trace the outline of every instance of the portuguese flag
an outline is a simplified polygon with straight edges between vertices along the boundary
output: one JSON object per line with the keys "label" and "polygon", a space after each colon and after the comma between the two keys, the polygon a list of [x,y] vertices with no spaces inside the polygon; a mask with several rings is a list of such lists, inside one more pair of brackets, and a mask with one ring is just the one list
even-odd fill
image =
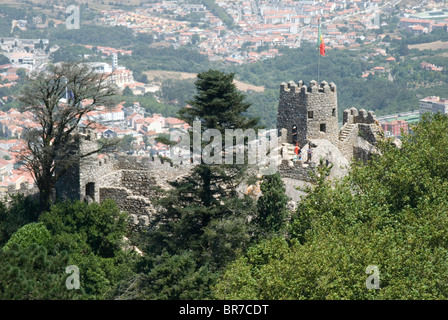
{"label": "portuguese flag", "polygon": [[318,22],[318,45],[320,53],[320,55],[325,56],[325,44],[321,33],[320,24],[320,19]]}

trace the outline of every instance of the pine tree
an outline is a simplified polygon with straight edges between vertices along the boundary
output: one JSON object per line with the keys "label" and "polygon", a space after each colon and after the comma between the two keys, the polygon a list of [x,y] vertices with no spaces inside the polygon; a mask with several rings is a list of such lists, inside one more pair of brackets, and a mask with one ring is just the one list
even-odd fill
{"label": "pine tree", "polygon": [[260,188],[263,195],[258,199],[257,206],[258,212],[255,220],[257,224],[260,233],[264,236],[272,235],[281,233],[285,228],[287,220],[288,214],[287,206],[288,198],[285,192],[285,186],[278,171],[276,174],[264,176]]}
{"label": "pine tree", "polygon": [[35,244],[25,248],[20,247],[16,242],[9,250],[0,249],[0,300],[32,300],[55,299],[68,299],[72,298],[75,292],[68,290],[65,285],[65,281],[68,276],[65,272],[65,268],[69,265],[69,257],[67,252],[61,252],[54,256],[49,255],[46,248]]}
{"label": "pine tree", "polygon": [[132,89],[129,88],[129,86],[126,86],[123,92],[123,95],[126,96],[133,96],[134,94],[132,90]]}
{"label": "pine tree", "polygon": [[238,90],[233,82],[234,78],[234,73],[226,74],[220,71],[210,69],[197,75],[198,80],[195,83],[198,93],[195,95],[193,100],[187,102],[192,108],[182,108],[179,113],[181,119],[185,121],[191,126],[196,119],[201,121],[203,130],[210,129],[216,129],[223,133],[225,129],[237,128],[244,130],[250,128],[256,128],[258,123],[258,118],[250,118],[244,115],[251,104],[244,101],[245,95]]}
{"label": "pine tree", "polygon": [[[190,270],[190,275],[181,276],[175,281],[156,280],[161,283],[165,281],[167,287],[160,289],[164,292],[175,292],[174,287],[182,285],[191,274],[201,275],[197,283],[210,283],[209,279],[215,278],[214,274],[231,261],[249,245],[253,231],[248,217],[256,215],[256,207],[254,201],[247,196],[242,198],[238,196],[236,188],[245,173],[246,166],[237,164],[210,164],[202,163],[195,166],[190,174],[172,183],[173,189],[157,203],[163,208],[152,222],[147,237],[145,252],[147,259],[142,270],[151,274],[151,269],[155,267],[154,261],[163,256],[163,261],[172,261],[166,254],[183,256],[187,252],[195,261],[194,269]],[[258,120],[244,116],[250,105],[244,101],[245,97],[233,83],[233,74],[226,74],[213,69],[199,74],[195,84],[198,92],[193,101],[188,101],[192,108],[184,108],[179,111],[180,117],[192,127],[195,120],[200,120],[202,133],[208,129],[217,129],[223,134],[226,129],[243,129],[256,128]],[[139,290],[144,291],[156,284],[140,285]],[[179,296],[173,294],[164,297],[174,299]],[[201,292],[208,292],[210,288],[203,288]],[[156,268],[163,268],[160,264]]]}

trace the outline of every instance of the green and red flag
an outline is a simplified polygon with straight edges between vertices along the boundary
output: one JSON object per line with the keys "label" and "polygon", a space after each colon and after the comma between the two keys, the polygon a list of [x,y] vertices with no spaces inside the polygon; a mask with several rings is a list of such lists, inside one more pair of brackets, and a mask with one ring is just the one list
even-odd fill
{"label": "green and red flag", "polygon": [[320,25],[320,21],[318,21],[318,45],[320,53],[320,55],[325,56],[325,45],[321,32]]}

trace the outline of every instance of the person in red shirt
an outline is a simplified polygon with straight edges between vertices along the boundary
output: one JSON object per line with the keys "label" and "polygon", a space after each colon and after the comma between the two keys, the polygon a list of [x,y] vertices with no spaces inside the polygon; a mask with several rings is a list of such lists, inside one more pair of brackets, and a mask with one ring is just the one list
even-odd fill
{"label": "person in red shirt", "polygon": [[298,143],[296,143],[296,146],[294,151],[295,155],[294,159],[296,160],[294,161],[301,160],[300,153],[300,148]]}
{"label": "person in red shirt", "polygon": [[298,143],[296,143],[295,151],[294,151],[297,156],[299,155],[300,149]]}

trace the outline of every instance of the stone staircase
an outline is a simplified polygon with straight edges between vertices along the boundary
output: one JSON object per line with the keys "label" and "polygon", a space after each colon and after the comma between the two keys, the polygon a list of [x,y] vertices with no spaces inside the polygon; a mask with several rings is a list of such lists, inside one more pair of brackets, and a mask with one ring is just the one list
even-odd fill
{"label": "stone staircase", "polygon": [[356,124],[347,124],[342,130],[339,134],[339,140],[343,142],[351,132],[356,126]]}
{"label": "stone staircase", "polygon": [[[291,144],[287,143],[283,143],[283,159],[291,160],[294,158],[295,154],[295,146]],[[302,155],[303,157],[303,153],[302,151]]]}
{"label": "stone staircase", "polygon": [[[295,145],[288,143],[284,143],[282,144],[283,152],[283,161],[286,161],[290,167],[294,167],[294,163],[293,160],[295,156]],[[302,167],[308,167],[308,164],[304,161],[306,161],[306,153],[302,148],[301,153],[302,156],[301,160],[297,159],[297,163]]]}

